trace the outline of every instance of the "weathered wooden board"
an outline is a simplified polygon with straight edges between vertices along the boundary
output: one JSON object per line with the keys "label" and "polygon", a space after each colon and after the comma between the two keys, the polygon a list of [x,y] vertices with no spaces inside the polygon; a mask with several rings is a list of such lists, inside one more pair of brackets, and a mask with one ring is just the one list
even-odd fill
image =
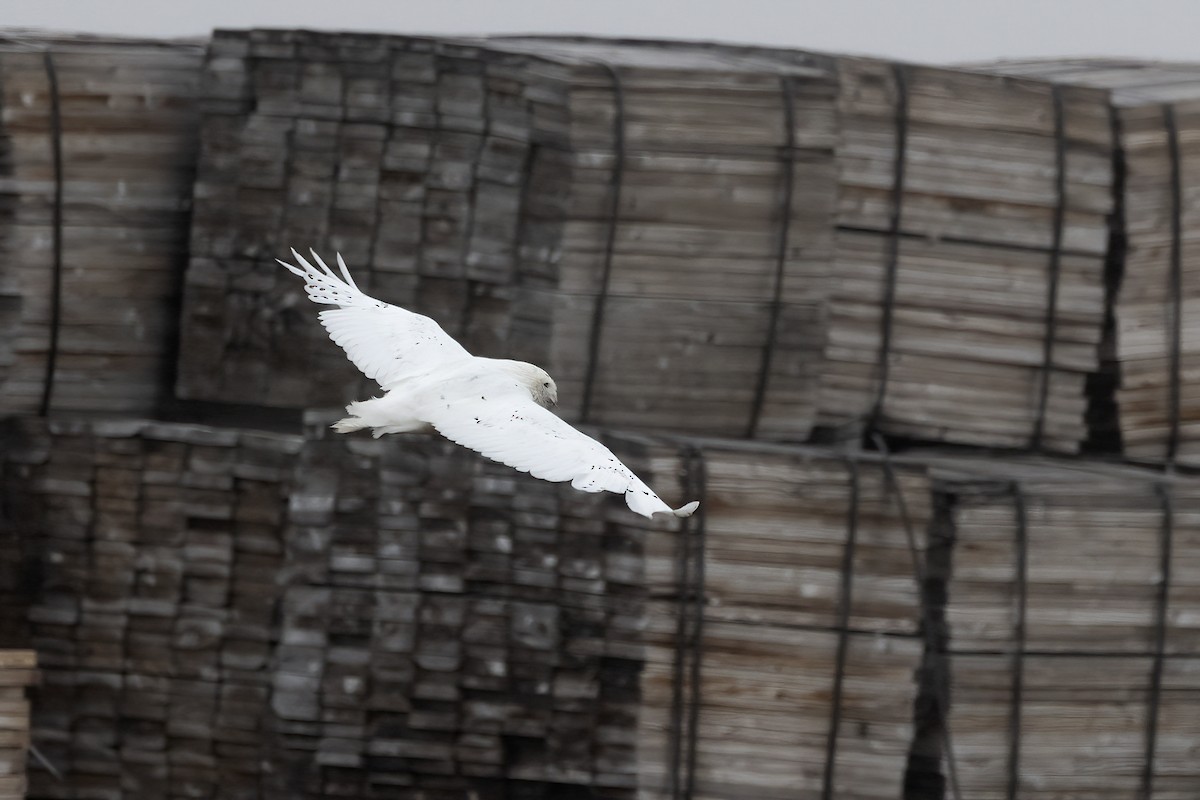
{"label": "weathered wooden board", "polygon": [[[54,360],[50,409],[151,414],[168,394],[177,324],[177,299],[186,257],[186,238],[196,154],[198,113],[196,103],[203,50],[201,43],[77,38],[25,37],[0,43],[0,150],[6,163],[0,190],[0,413],[33,413],[42,405],[49,363]],[[56,321],[54,310],[55,234],[61,235],[61,312]],[[55,145],[61,148],[61,174],[55,169]],[[55,228],[55,206],[60,205],[61,224]],[[51,110],[57,104],[58,129]],[[61,199],[56,190],[56,178],[61,180]]]}

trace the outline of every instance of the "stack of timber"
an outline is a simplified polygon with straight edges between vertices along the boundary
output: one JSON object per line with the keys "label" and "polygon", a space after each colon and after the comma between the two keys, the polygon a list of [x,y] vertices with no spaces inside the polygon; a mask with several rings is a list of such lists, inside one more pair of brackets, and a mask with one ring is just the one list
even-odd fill
{"label": "stack of timber", "polygon": [[947,546],[944,618],[948,627],[949,722],[963,797],[1133,797],[1180,798],[1196,794],[1200,773],[1191,754],[1198,728],[1200,645],[1196,611],[1200,604],[1200,574],[1194,569],[1200,545],[1200,483],[1194,478],[1167,478],[1126,467],[960,459],[932,465],[935,491],[944,497],[948,524],[931,531],[931,548]]}
{"label": "stack of timber", "polygon": [[1104,87],[1112,92],[1116,128],[1119,132],[1121,177],[1117,196],[1121,212],[1114,229],[1114,274],[1113,328],[1108,345],[1116,390],[1107,424],[1119,433],[1125,455],[1139,461],[1200,466],[1200,393],[1194,388],[1200,372],[1200,329],[1190,322],[1200,301],[1200,279],[1197,266],[1196,231],[1200,229],[1200,210],[1192,200],[1200,180],[1200,153],[1194,141],[1200,128],[1200,69],[1199,65],[1093,59],[1001,63],[987,68],[1007,74],[1033,75],[1065,84]]}
{"label": "stack of timber", "polygon": [[317,325],[295,279],[272,260],[292,245],[341,250],[367,289],[385,300],[427,313],[476,354],[522,358],[544,364],[559,382],[566,416],[588,422],[803,440],[812,426],[823,335],[823,281],[831,253],[834,196],[835,84],[828,66],[797,58],[792,63],[698,46],[609,46],[521,39],[462,41],[268,31],[218,32],[206,60],[202,144],[184,312],[180,396],[215,401],[285,407],[332,406],[356,398],[365,386]]}
{"label": "stack of timber", "polygon": [[177,392],[183,398],[288,408],[339,406],[360,396],[358,373],[327,340],[296,279],[273,261],[293,247],[342,252],[363,288],[384,300],[425,312],[479,354],[499,355],[509,334],[508,317],[518,267],[515,256],[521,178],[528,151],[533,101],[505,65],[485,63],[476,48],[408,38],[273,31],[236,32],[215,31],[203,69],[201,143],[182,321],[182,350]]}
{"label": "stack of timber", "polygon": [[26,688],[35,682],[37,661],[36,654],[28,650],[0,650],[0,800],[22,800],[27,796],[26,761],[30,740],[30,714],[29,703],[26,697]]}
{"label": "stack of timber", "polygon": [[[700,514],[684,532],[652,530],[646,542],[646,645],[639,724],[639,771],[643,796],[717,798],[786,798],[800,794],[852,798],[900,798],[913,736],[915,673],[922,660],[921,607],[913,559],[923,560],[931,494],[921,470],[884,466],[805,449],[770,450],[720,443],[686,454],[656,453],[651,465],[661,483],[681,474],[684,494],[701,500]],[[911,551],[905,527],[913,529],[915,546]]]}
{"label": "stack of timber", "polygon": [[1087,436],[1085,381],[1096,370],[1104,316],[1104,267],[1113,197],[1112,144],[1107,92],[1084,87],[1055,87],[1046,82],[858,59],[840,59],[839,196],[828,340],[822,377],[820,424],[838,430],[864,423],[891,435],[991,447],[1036,447],[1070,454]]}
{"label": "stack of timber", "polygon": [[199,43],[80,38],[43,38],[0,35],[0,413],[33,413],[46,404],[53,410],[150,413],[170,390],[179,287],[186,258],[187,217],[191,198],[198,116],[195,106],[203,48]]}
{"label": "stack of timber", "polygon": [[836,88],[830,60],[796,54],[778,58],[746,49],[657,42],[512,38],[486,40],[487,45],[560,62],[565,68],[565,152],[539,148],[529,188],[526,224],[533,242],[559,237],[555,282],[543,296],[553,313],[553,338],[549,361],[567,417],[596,423],[755,438],[804,440],[813,423],[824,333],[825,280],[832,251],[832,227],[835,196]]}
{"label": "stack of timber", "polygon": [[644,523],[612,496],[587,495],[488,463],[442,440],[417,437],[400,444],[356,438],[324,439],[324,419],[304,437],[134,420],[11,422],[3,446],[5,502],[13,511],[4,535],[20,537],[42,576],[26,605],[32,645],[43,663],[44,680],[35,702],[34,741],[66,777],[61,785],[41,769],[33,773],[34,796],[175,797],[416,797],[472,791],[480,798],[563,796],[572,792],[628,800],[634,792]]}

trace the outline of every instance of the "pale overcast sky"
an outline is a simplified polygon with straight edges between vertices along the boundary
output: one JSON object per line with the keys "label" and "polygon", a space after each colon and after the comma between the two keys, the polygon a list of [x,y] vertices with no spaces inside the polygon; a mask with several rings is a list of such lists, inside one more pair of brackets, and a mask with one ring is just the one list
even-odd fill
{"label": "pale overcast sky", "polygon": [[408,33],[486,34],[491,33],[557,33],[703,39],[765,44],[935,62],[1040,56],[1122,56],[1200,61],[1200,0],[791,0],[425,0],[45,0],[0,0],[0,27],[36,27],[89,32],[163,36],[201,35],[216,27],[290,27]]}

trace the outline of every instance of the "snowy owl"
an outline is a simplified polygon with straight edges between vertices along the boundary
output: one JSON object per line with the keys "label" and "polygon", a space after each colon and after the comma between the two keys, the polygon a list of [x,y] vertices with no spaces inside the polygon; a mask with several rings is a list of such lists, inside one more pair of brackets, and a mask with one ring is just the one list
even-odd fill
{"label": "snowy owl", "polygon": [[343,348],[351,362],[386,391],[382,397],[350,403],[346,409],[349,416],[331,426],[341,434],[371,428],[375,438],[385,434],[435,430],[447,438],[482,455],[540,479],[555,482],[570,481],[574,488],[588,492],[608,491],[623,494],[630,509],[648,518],[657,512],[689,517],[700,504],[695,501],[673,510],[599,442],[577,430],[547,409],[557,403],[557,385],[542,368],[523,362],[472,356],[432,319],[372,298],[358,289],[339,253],[340,278],[311,250],[319,269],[293,249],[296,266],[279,259],[279,263],[304,280],[308,298],[316,303],[337,307],[320,311],[318,317],[334,342]]}

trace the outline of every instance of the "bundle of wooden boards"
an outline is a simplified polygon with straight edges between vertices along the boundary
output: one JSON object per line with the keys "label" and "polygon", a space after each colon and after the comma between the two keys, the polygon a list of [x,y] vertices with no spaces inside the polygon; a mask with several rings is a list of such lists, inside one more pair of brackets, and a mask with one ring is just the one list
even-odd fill
{"label": "bundle of wooden boards", "polygon": [[1192,200],[1200,180],[1200,153],[1195,142],[1200,125],[1200,68],[1196,65],[1098,59],[1010,62],[985,66],[1003,74],[1033,76],[1065,85],[1101,87],[1111,92],[1114,109],[1114,126],[1119,135],[1121,176],[1117,188],[1120,214],[1113,227],[1117,238],[1111,256],[1118,273],[1111,277],[1114,321],[1105,350],[1116,397],[1107,419],[1097,421],[1119,432],[1123,452],[1133,460],[1200,465],[1200,393],[1194,388],[1200,372],[1200,332],[1190,320],[1195,314],[1200,292],[1194,231],[1200,224],[1200,210]]}
{"label": "bundle of wooden boards", "polygon": [[949,550],[944,616],[948,629],[949,721],[963,797],[1113,798],[1136,796],[1180,799],[1196,792],[1200,774],[1189,752],[1194,746],[1199,698],[1200,642],[1196,612],[1200,599],[1200,575],[1194,570],[1200,541],[1200,486],[1195,479],[1162,478],[1131,468],[962,459],[933,465],[936,490],[947,497],[945,525],[931,533],[931,548],[940,540]]}
{"label": "bundle of wooden boards", "polygon": [[32,645],[41,657],[45,678],[34,709],[34,736],[45,756],[67,776],[64,784],[35,771],[33,796],[176,797],[361,797],[372,793],[401,797],[473,790],[481,797],[552,796],[585,791],[596,797],[629,798],[636,783],[635,738],[638,693],[642,518],[615,504],[482,462],[440,440],[413,440],[401,448],[363,440],[322,441],[323,423],[308,437],[131,421],[59,422],[11,424],[3,448],[6,537],[20,537],[41,578],[26,606]]}
{"label": "bundle of wooden boards", "polygon": [[344,404],[356,379],[302,307],[294,281],[272,261],[298,239],[342,249],[376,295],[427,312],[477,353],[515,355],[545,364],[561,385],[565,414],[592,422],[756,438],[804,440],[815,423],[845,436],[869,428],[922,440],[1075,452],[1086,438],[1087,376],[1096,372],[1105,314],[1104,268],[1113,198],[1112,136],[1106,91],[1035,80],[751,48],[580,39],[508,38],[465,41],[256,31],[216,33],[206,64],[201,158],[184,315],[181,396],[284,407]]}
{"label": "bundle of wooden boards", "polygon": [[191,200],[198,116],[195,106],[203,47],[200,43],[0,36],[0,343],[0,413],[33,413],[48,400],[51,409],[149,413],[169,394],[181,273],[186,259],[187,216]]}
{"label": "bundle of wooden boards", "polygon": [[37,654],[29,650],[0,650],[0,800],[23,800],[26,796],[26,761],[30,740],[30,711],[25,689],[36,681]]}
{"label": "bundle of wooden boards", "polygon": [[489,47],[562,64],[565,138],[537,143],[524,221],[533,243],[555,236],[559,245],[547,267],[554,280],[539,297],[552,311],[550,370],[558,382],[566,416],[609,425],[754,438],[804,440],[815,416],[824,332],[824,284],[832,251],[832,226],[835,197],[836,88],[831,61],[796,53],[778,57],[746,49],[680,44],[515,38],[483,41]]}
{"label": "bundle of wooden boards", "polygon": [[886,433],[932,441],[1075,452],[1087,435],[1085,380],[1096,368],[1104,314],[1104,261],[1112,202],[1112,146],[1106,92],[1083,87],[1053,88],[1049,83],[858,59],[839,60],[839,199],[828,340],[822,372],[821,424],[837,428],[867,421]]}
{"label": "bundle of wooden boards", "polygon": [[430,315],[475,353],[525,358],[545,365],[560,383],[564,414],[575,420],[714,433],[804,439],[813,424],[822,341],[821,276],[831,258],[834,197],[835,86],[831,71],[796,57],[793,64],[701,46],[648,47],[509,40],[471,42],[258,31],[216,33],[205,68],[205,115],[184,311],[180,395],[199,399],[288,407],[341,404],[359,394],[355,373],[320,330],[296,280],[273,262],[291,244],[341,250],[369,292]]}
{"label": "bundle of wooden boards", "polygon": [[[646,649],[639,720],[639,768],[642,797],[667,799],[683,788],[696,798],[782,798],[797,795],[848,798],[900,798],[913,734],[914,674],[922,661],[919,588],[912,560],[923,560],[930,496],[928,480],[918,471],[905,467],[890,473],[879,465],[808,450],[773,451],[725,444],[689,454],[658,453],[651,463],[661,483],[682,474],[688,495],[702,498],[701,518],[686,531],[652,530],[646,541]],[[910,551],[905,524],[913,526],[916,552]]]}
{"label": "bundle of wooden boards", "polygon": [[[167,797],[176,786],[228,796],[353,796],[465,790],[496,798],[516,786],[531,797],[575,788],[597,797],[670,796],[685,786],[698,798],[782,797],[799,786],[847,797],[896,797],[904,784],[939,786],[955,771],[966,796],[1001,797],[1015,762],[1020,790],[1048,797],[1127,796],[1152,775],[1157,797],[1181,797],[1200,782],[1188,753],[1194,731],[1200,580],[1191,571],[1200,543],[1200,483],[1126,467],[1047,460],[1000,460],[913,451],[887,460],[815,448],[687,439],[675,447],[619,436],[612,444],[671,501],[700,499],[702,512],[681,528],[647,524],[610,495],[592,496],[515,474],[435,440],[326,439],[316,416],[305,437],[122,420],[11,424],[3,448],[6,518],[42,576],[25,616],[46,674],[33,717],[35,738],[75,789],[110,796]],[[953,748],[921,734],[933,719],[951,727]],[[34,796],[57,796],[49,776],[38,771]]]}

